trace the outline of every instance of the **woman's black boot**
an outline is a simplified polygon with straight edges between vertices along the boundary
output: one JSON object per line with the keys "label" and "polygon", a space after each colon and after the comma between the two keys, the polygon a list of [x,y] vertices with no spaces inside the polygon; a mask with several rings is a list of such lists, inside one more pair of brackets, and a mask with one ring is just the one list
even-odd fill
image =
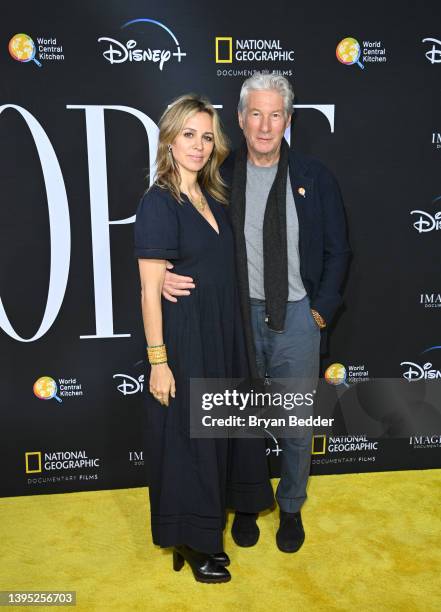
{"label": "woman's black boot", "polygon": [[218,553],[210,555],[215,562],[219,565],[226,567],[230,565],[230,559],[228,555],[224,552],[223,551]]}
{"label": "woman's black boot", "polygon": [[196,551],[185,545],[175,547],[173,551],[173,570],[180,571],[184,564],[184,560],[188,562],[192,570],[195,579],[200,582],[207,583],[219,583],[231,581],[231,576],[228,570],[214,560],[213,555]]}

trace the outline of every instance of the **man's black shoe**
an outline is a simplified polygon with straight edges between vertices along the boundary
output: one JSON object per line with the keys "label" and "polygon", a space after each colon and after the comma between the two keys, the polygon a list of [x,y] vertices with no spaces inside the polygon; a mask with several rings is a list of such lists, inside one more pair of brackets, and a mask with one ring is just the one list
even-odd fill
{"label": "man's black shoe", "polygon": [[233,539],[238,546],[245,547],[250,547],[255,545],[259,538],[260,532],[256,522],[258,514],[254,513],[250,513],[236,512],[231,531]]}
{"label": "man's black shoe", "polygon": [[281,510],[280,511],[280,526],[277,532],[276,537],[277,547],[283,552],[291,553],[298,551],[301,547],[305,539],[305,534],[302,523],[301,515],[300,511],[295,513],[287,513]]}

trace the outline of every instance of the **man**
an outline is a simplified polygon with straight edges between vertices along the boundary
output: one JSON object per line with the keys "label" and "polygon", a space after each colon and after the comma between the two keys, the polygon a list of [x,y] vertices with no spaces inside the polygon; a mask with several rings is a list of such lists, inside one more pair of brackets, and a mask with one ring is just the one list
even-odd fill
{"label": "man", "polygon": [[[294,94],[288,81],[282,76],[257,73],[243,83],[238,108],[238,118],[245,140],[242,146],[225,161],[222,173],[231,190],[230,215],[235,237],[236,260],[241,306],[251,377],[258,377],[303,379],[316,386],[318,378],[320,346],[324,349],[326,345],[326,330],[341,302],[340,289],[346,270],[350,252],[346,237],[345,215],[338,186],[332,174],[322,163],[290,149],[284,138],[285,130],[290,126]],[[310,469],[312,432],[310,428],[302,436],[282,440],[281,477],[276,494],[280,510],[280,524],[276,537],[278,548],[285,552],[296,552],[302,545],[305,537],[301,517],[301,508],[306,498],[306,489]],[[253,546],[260,536],[255,514],[236,512],[232,530],[233,538],[239,546]],[[175,296],[188,294],[194,286],[191,279],[168,272],[164,286],[163,296],[174,301]]]}

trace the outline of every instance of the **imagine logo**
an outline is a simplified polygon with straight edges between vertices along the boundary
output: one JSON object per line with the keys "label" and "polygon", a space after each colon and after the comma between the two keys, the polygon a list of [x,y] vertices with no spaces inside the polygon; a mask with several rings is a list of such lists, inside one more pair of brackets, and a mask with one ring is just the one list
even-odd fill
{"label": "imagine logo", "polygon": [[181,51],[180,45],[174,33],[165,25],[158,21],[147,18],[141,18],[132,20],[122,25],[121,30],[134,24],[145,23],[153,24],[166,31],[173,41],[176,49],[173,53],[169,48],[157,49],[145,49],[135,48],[137,44],[137,40],[129,39],[126,43],[122,43],[117,40],[106,37],[102,37],[98,38],[98,42],[109,42],[109,48],[103,52],[103,56],[108,60],[110,64],[119,64],[127,61],[132,62],[148,62],[159,63],[159,70],[162,70],[165,63],[169,61],[171,57],[177,57],[178,62],[181,62],[181,58],[186,56],[187,54]]}
{"label": "imagine logo", "polygon": [[144,460],[143,451],[129,451],[129,460],[132,464],[136,466],[140,466],[144,465]]}
{"label": "imagine logo", "polygon": [[13,59],[22,63],[26,63],[32,60],[39,68],[43,65],[35,58],[36,52],[36,46],[32,38],[26,34],[20,33],[13,36],[9,41],[8,48],[10,54]]}
{"label": "imagine logo", "polygon": [[37,379],[33,386],[33,390],[34,394],[38,399],[45,400],[49,400],[54,398],[61,403],[62,399],[57,395],[58,389],[57,384],[53,378],[48,376],[44,376]]}
{"label": "imagine logo", "polygon": [[420,304],[427,308],[441,308],[441,293],[420,293]]}
{"label": "imagine logo", "polygon": [[414,448],[441,448],[441,435],[434,434],[430,436],[411,436],[409,439],[409,444]]}
{"label": "imagine logo", "polygon": [[361,53],[361,48],[359,42],[354,38],[350,37],[346,37],[339,42],[336,49],[336,56],[339,62],[345,65],[351,65],[356,64],[362,69],[364,69],[364,66],[359,60]]}

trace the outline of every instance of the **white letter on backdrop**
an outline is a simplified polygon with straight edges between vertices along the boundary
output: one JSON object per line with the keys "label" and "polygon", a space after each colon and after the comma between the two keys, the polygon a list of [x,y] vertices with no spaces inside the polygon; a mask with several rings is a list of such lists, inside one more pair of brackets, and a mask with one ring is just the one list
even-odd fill
{"label": "white letter on backdrop", "polygon": [[109,225],[134,223],[135,215],[124,219],[110,221],[108,207],[107,176],[104,110],[114,110],[126,112],[138,118],[147,132],[149,148],[150,168],[150,176],[154,176],[155,168],[155,162],[158,140],[158,129],[156,125],[148,116],[136,109],[125,106],[68,105],[67,109],[80,109],[85,110],[87,139],[92,241],[95,304],[96,330],[96,335],[81,335],[80,338],[105,338],[130,337],[130,334],[114,334],[113,325],[113,317],[110,246]]}
{"label": "white letter on backdrop", "polygon": [[42,321],[39,328],[33,337],[25,339],[18,335],[12,326],[8,318],[0,297],[0,325],[9,336],[21,342],[31,342],[40,338],[49,330],[58,314],[64,297],[69,273],[71,240],[70,233],[70,224],[68,204],[63,176],[54,150],[44,130],[35,117],[22,107],[11,104],[0,106],[0,113],[9,108],[16,110],[25,120],[34,140],[40,161],[46,190],[49,216],[51,254],[50,259],[50,267],[49,286],[46,306]]}

